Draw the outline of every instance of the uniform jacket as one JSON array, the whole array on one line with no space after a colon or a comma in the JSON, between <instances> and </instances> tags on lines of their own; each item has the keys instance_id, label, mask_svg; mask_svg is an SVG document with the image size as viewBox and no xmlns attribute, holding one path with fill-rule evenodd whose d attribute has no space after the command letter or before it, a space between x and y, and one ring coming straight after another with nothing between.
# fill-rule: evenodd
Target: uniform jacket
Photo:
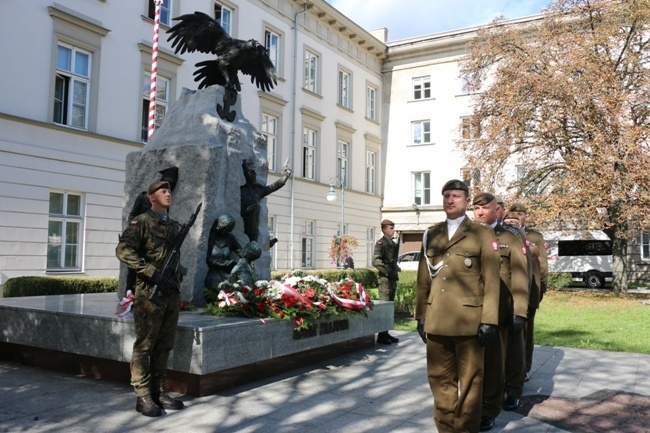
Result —
<instances>
[{"instance_id":1,"label":"uniform jacket","mask_svg":"<svg viewBox=\"0 0 650 433\"><path fill-rule=\"evenodd\" d=\"M548 265L546 245L541 233L524 226L524 228L531 250L536 249L539 253L537 258L539 265L539 285L535 288L531 289L530 304L530 308L538 308L541 301L541 295L545 293L547 288L548 270ZM533 258L535 260L534 255Z\"/></svg>"},{"instance_id":2,"label":"uniform jacket","mask_svg":"<svg viewBox=\"0 0 650 433\"><path fill-rule=\"evenodd\" d=\"M423 246L417 275L416 318L425 320L425 333L447 336L464 336L477 335L480 323L498 325L498 317L500 286L498 245L492 227L465 218L449 241L446 221L430 227L426 230L427 242ZM436 276L431 280L426 259L434 266L442 263Z\"/></svg>"},{"instance_id":3,"label":"uniform jacket","mask_svg":"<svg viewBox=\"0 0 650 433\"><path fill-rule=\"evenodd\" d=\"M166 223L154 210L150 209L132 220L122 234L116 250L116 256L121 262L125 263L127 267L136 271L138 277L136 285L136 290L145 286L153 286L150 280L156 270L162 268L165 258L172 249L180 229L180 224L169 218ZM175 277L178 283L178 276Z\"/></svg>"},{"instance_id":4,"label":"uniform jacket","mask_svg":"<svg viewBox=\"0 0 650 433\"><path fill-rule=\"evenodd\" d=\"M498 224L493 228L495 233L498 244L498 250L500 258L501 295L500 306L500 323L503 323L511 314L526 318L527 314L529 299L529 283L527 249L519 234L518 230L510 226Z\"/></svg>"},{"instance_id":5,"label":"uniform jacket","mask_svg":"<svg viewBox=\"0 0 650 433\"><path fill-rule=\"evenodd\" d=\"M387 277L390 271L392 270L395 276L395 281L397 277L398 266L396 265L397 247L398 249L397 243L384 236L376 242L374 247L372 264L378 271L380 277Z\"/></svg>"}]
</instances>

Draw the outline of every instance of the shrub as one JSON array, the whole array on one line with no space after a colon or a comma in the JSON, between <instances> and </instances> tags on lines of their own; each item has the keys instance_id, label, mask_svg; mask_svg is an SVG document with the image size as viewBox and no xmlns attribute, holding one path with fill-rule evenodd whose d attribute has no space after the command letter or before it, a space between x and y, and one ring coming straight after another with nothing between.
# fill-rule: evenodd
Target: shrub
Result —
<instances>
[{"instance_id":1,"label":"shrub","mask_svg":"<svg viewBox=\"0 0 650 433\"><path fill-rule=\"evenodd\" d=\"M62 277L44 276L27 276L8 279L3 288L3 296L7 298L12 297L71 294L94 293L116 292L118 287L118 278L114 277L78 277L66 276Z\"/></svg>"},{"instance_id":2,"label":"shrub","mask_svg":"<svg viewBox=\"0 0 650 433\"><path fill-rule=\"evenodd\" d=\"M415 314L416 295L417 285L417 271L401 271L399 274L399 278L394 303L395 312L407 312L411 315Z\"/></svg>"},{"instance_id":3,"label":"shrub","mask_svg":"<svg viewBox=\"0 0 650 433\"><path fill-rule=\"evenodd\" d=\"M547 285L549 290L559 290L567 287L572 283L572 278L570 273L549 273Z\"/></svg>"}]
</instances>

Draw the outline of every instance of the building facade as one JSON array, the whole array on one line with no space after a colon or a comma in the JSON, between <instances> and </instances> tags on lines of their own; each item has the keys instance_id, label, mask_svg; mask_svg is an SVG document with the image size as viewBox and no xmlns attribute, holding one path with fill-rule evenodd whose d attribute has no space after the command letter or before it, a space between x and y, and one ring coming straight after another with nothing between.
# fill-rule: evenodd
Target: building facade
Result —
<instances>
[{"instance_id":1,"label":"building facade","mask_svg":"<svg viewBox=\"0 0 650 433\"><path fill-rule=\"evenodd\" d=\"M147 139L147 121L151 67L154 7L152 0L117 1L94 0L24 1L4 1L0 21L6 36L0 46L3 59L0 116L0 285L13 276L73 274L96 276L117 276L119 267L114 252L122 226L123 197L126 154L140 150ZM270 183L278 178L286 161L295 173L288 185L268 198L269 229L279 240L271 254L274 269L332 267L328 254L331 238L339 232L350 233L360 240L354 256L358 264L368 263L368 245L374 241L380 213L384 151L379 121L382 90L381 68L386 46L323 1L257 0L163 0L158 55L156 112L158 122L179 96L183 87L196 88L192 75L196 62L210 58L202 53L175 55L165 33L174 23L170 18L200 10L217 18L234 39L256 39L266 45L279 73L278 86L264 94L242 76L242 115L268 137ZM326 197L332 183L338 192L338 200L329 203Z\"/></svg>"}]
</instances>

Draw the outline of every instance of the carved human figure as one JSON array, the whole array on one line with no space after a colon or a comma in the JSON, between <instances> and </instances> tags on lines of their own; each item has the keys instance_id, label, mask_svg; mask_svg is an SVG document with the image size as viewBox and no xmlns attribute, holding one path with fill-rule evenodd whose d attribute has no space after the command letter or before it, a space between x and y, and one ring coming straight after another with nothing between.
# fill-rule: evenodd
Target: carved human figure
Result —
<instances>
[{"instance_id":1,"label":"carved human figure","mask_svg":"<svg viewBox=\"0 0 650 433\"><path fill-rule=\"evenodd\" d=\"M262 252L257 242L253 241L244 246L242 253L242 256L232 270L231 275L231 280L241 281L248 287L253 288L255 281L255 275L253 262L261 256Z\"/></svg>"},{"instance_id":2,"label":"carved human figure","mask_svg":"<svg viewBox=\"0 0 650 433\"><path fill-rule=\"evenodd\" d=\"M212 225L209 236L208 245L208 252L206 260L209 268L205 283L205 288L216 288L221 282L229 280L230 273L243 253L240 244L232 233L235 226L235 219L231 216L227 214L222 214Z\"/></svg>"},{"instance_id":3,"label":"carved human figure","mask_svg":"<svg viewBox=\"0 0 650 433\"><path fill-rule=\"evenodd\" d=\"M268 195L278 190L284 186L293 172L286 166L283 170L283 177L270 185L263 185L257 182L257 177L254 162L244 159L242 166L246 180L246 184L240 187L241 199L241 215L244 221L244 231L250 241L257 241L259 234L259 205L261 200Z\"/></svg>"}]
</instances>

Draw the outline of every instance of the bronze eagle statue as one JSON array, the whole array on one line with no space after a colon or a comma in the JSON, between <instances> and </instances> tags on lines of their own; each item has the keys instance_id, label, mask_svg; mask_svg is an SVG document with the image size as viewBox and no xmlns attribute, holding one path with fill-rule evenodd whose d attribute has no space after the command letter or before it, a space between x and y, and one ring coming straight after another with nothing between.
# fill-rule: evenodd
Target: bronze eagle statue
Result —
<instances>
[{"instance_id":1,"label":"bronze eagle statue","mask_svg":"<svg viewBox=\"0 0 650 433\"><path fill-rule=\"evenodd\" d=\"M175 53L195 52L210 53L216 55L217 59L199 62L195 66L200 67L194 73L194 80L199 82L199 89L216 84L232 88L240 92L241 86L237 75L238 71L251 76L251 82L264 91L268 91L277 84L277 76L275 68L264 46L254 39L248 41L231 38L215 19L204 13L197 11L193 14L188 14L172 19L179 22L168 30L170 34L168 41L172 41L172 48L175 48Z\"/></svg>"}]
</instances>

